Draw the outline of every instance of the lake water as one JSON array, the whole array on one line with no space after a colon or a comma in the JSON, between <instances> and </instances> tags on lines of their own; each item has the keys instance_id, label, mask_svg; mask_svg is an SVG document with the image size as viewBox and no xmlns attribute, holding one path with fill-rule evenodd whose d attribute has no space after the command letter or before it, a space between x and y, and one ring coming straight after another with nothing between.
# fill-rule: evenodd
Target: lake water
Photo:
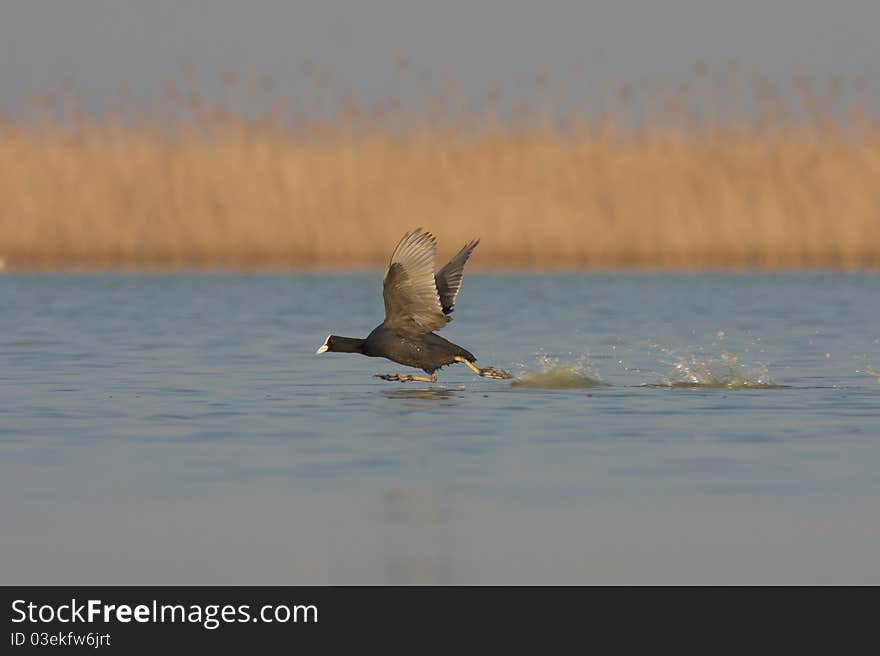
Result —
<instances>
[{"instance_id":1,"label":"lake water","mask_svg":"<svg viewBox=\"0 0 880 656\"><path fill-rule=\"evenodd\" d=\"M478 378L462 365L441 369L439 384L384 382L374 373L419 373L388 361L343 354L313 355L328 333L363 338L382 319L381 272L341 275L0 275L0 580L4 583L134 584L603 583L880 583L880 274L627 274L467 275L446 337L476 353L482 366L504 367L519 376L514 382Z\"/></svg>"}]
</instances>

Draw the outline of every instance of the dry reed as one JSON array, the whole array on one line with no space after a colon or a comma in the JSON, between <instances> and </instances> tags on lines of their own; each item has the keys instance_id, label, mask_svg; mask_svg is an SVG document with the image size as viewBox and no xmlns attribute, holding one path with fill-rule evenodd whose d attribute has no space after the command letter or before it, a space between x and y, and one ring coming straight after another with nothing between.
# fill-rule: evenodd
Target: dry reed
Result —
<instances>
[{"instance_id":1,"label":"dry reed","mask_svg":"<svg viewBox=\"0 0 880 656\"><path fill-rule=\"evenodd\" d=\"M880 267L880 134L876 123L853 109L846 130L814 108L811 121L781 119L769 111L758 112L748 124L682 120L624 130L606 114L600 121L570 120L562 127L533 121L491 121L484 114L451 120L413 121L403 131L350 108L311 126L292 128L270 118L241 117L199 106L199 98L189 98L199 119L184 126L144 121L71 121L57 123L7 119L0 126L0 251L8 269L86 267L345 267L381 265L403 231L421 225L440 236L442 256L474 236L484 237L474 263L478 266L553 268L568 267ZM621 103L633 102L624 91Z\"/></svg>"}]
</instances>

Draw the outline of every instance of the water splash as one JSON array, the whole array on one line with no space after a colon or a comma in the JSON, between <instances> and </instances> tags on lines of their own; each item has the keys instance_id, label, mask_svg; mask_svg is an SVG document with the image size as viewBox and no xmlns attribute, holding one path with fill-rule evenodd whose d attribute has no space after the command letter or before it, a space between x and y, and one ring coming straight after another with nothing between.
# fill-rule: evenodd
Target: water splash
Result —
<instances>
[{"instance_id":1,"label":"water splash","mask_svg":"<svg viewBox=\"0 0 880 656\"><path fill-rule=\"evenodd\" d=\"M523 371L515 375L512 386L519 387L542 389L579 389L608 385L591 370L585 358L580 358L572 363L561 363L558 358L543 355L538 358L539 369Z\"/></svg>"},{"instance_id":2,"label":"water splash","mask_svg":"<svg viewBox=\"0 0 880 656\"><path fill-rule=\"evenodd\" d=\"M692 356L680 359L673 364L674 372L662 380L659 386L681 388L770 389L780 387L773 379L766 365L758 364L746 368L739 363L736 355L724 353L718 358L712 358Z\"/></svg>"}]
</instances>

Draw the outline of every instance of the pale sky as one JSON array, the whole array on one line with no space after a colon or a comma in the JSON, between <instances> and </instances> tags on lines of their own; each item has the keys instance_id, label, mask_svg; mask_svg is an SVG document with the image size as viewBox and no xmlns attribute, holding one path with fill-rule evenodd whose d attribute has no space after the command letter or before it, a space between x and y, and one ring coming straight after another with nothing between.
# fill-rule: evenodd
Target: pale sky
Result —
<instances>
[{"instance_id":1,"label":"pale sky","mask_svg":"<svg viewBox=\"0 0 880 656\"><path fill-rule=\"evenodd\" d=\"M309 2L266 0L5 0L0 5L0 103L15 104L28 90L52 91L71 84L91 103L108 99L123 84L136 96L160 95L163 82L195 77L204 91L218 88L221 72L251 70L272 79L286 93L308 85L306 62L332 71L334 88L349 89L366 100L407 94L415 81L400 76L394 63L400 54L410 57L414 69L456 75L466 94L481 93L494 83L507 92L544 72L563 89L589 94L611 83L636 83L662 76L686 76L699 61L718 67L735 58L744 70L756 64L772 76L798 71L818 75L844 74L877 76L880 65L880 3L875 0L518 0L324 0Z\"/></svg>"}]
</instances>

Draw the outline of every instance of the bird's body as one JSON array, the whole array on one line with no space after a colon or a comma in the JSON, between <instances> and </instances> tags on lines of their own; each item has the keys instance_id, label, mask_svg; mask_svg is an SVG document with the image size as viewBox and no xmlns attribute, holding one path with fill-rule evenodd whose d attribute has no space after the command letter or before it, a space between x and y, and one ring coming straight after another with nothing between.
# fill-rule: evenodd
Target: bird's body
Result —
<instances>
[{"instance_id":1,"label":"bird's body","mask_svg":"<svg viewBox=\"0 0 880 656\"><path fill-rule=\"evenodd\" d=\"M385 320L364 339L330 335L315 353L334 352L358 353L372 357L383 357L406 366L422 369L432 378L396 374L378 376L384 379L405 382L413 380L436 381L436 371L444 366L458 362L464 363L478 375L495 378L511 378L506 372L492 368L480 369L473 365L477 358L467 350L434 333L450 321L456 297L461 285L464 265L479 240L468 243L442 268L434 274L435 240L430 233L418 229L404 235L393 253L383 280L383 296L385 307Z\"/></svg>"},{"instance_id":2,"label":"bird's body","mask_svg":"<svg viewBox=\"0 0 880 656\"><path fill-rule=\"evenodd\" d=\"M403 365L421 369L430 375L442 367L456 362L456 356L471 362L476 361L476 357L465 349L432 332L419 334L414 334L390 328L383 323L376 327L365 340L364 354L373 357L384 357Z\"/></svg>"}]
</instances>

